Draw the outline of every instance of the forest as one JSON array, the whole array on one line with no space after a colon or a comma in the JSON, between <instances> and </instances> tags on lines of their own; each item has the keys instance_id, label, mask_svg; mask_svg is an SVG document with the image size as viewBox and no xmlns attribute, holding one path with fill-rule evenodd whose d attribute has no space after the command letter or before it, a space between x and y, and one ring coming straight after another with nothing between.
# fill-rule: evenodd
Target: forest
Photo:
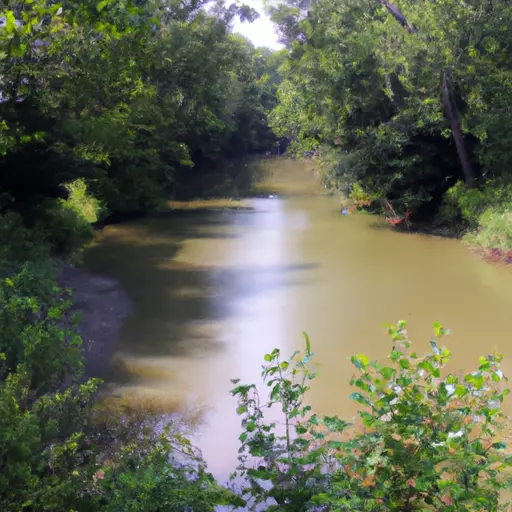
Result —
<instances>
[{"instance_id":1,"label":"forest","mask_svg":"<svg viewBox=\"0 0 512 512\"><path fill-rule=\"evenodd\" d=\"M230 33L230 24L236 16L248 22L258 14L249 7L217 3L206 10L202 1L111 1L59 2L34 0L8 2L2 16L1 38L0 211L20 213L26 226L31 227L44 217L51 237L63 237L57 241L63 246L74 225L71 213L63 210L71 190L86 192L94 198L94 207L87 209L88 221L94 220L94 210L103 215L140 214L156 208L173 194L191 193L190 185L202 173L222 165L223 161L270 150L275 138L267 123L267 111L273 107L277 60L268 50L254 48L245 38Z\"/></svg>"},{"instance_id":2,"label":"forest","mask_svg":"<svg viewBox=\"0 0 512 512\"><path fill-rule=\"evenodd\" d=\"M511 7L509 3L489 0L463 2L447 0L432 2L409 0L392 3L385 0L367 2L328 0L313 2L286 0L270 8L271 15L290 54L281 69L283 79L278 91L278 103L270 117L271 125L279 136L290 138L298 151L317 149L322 156L326 183L329 188L344 191L360 204L382 211L382 199L388 199L398 212L410 211L413 222L458 233L469 231L466 239L471 244L512 254L512 176L510 168L509 110L512 97L512 60L510 33Z\"/></svg>"},{"instance_id":3,"label":"forest","mask_svg":"<svg viewBox=\"0 0 512 512\"><path fill-rule=\"evenodd\" d=\"M239 476L246 485L237 490L217 483L180 427L104 399L100 380L84 373L83 343L77 329L81 319L70 293L58 284L64 260L76 261L100 224L160 210L170 198L208 197L212 181L235 183L242 159L265 154L284 141L291 156L314 151L328 191L344 193L356 205L379 212L385 199L399 212L410 211L414 224L466 233L467 242L506 258L512 250L512 186L509 106L512 98L511 5L493 0L427 2L416 0L357 2L353 0L283 1L267 6L285 48L279 51L256 47L231 29L235 18L250 24L259 14L247 4L200 0L6 0L0 2L0 481L1 511L213 511L218 505L282 511L325 510L397 511L434 510L499 510L502 491L510 486L510 453L505 442L502 403L508 393L497 353L482 358L476 371L462 377L444 373L451 352L432 341L432 353L420 357L411 352L404 323L388 328L394 347L385 366L356 354L353 398L361 407L361 423L353 426L338 418L313 415L305 397L314 376L307 365L313 355L307 337L305 355L284 359L278 350L266 355L262 376L270 387L270 404L282 411L286 430L267 421L255 385L233 382L241 423ZM437 338L447 333L436 323Z\"/></svg>"}]
</instances>

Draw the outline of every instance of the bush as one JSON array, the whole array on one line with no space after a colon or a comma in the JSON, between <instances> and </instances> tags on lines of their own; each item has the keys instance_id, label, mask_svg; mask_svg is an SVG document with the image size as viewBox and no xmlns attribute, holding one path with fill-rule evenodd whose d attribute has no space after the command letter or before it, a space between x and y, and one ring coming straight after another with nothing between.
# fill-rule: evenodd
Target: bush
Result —
<instances>
[{"instance_id":1,"label":"bush","mask_svg":"<svg viewBox=\"0 0 512 512\"><path fill-rule=\"evenodd\" d=\"M93 224L100 220L105 212L101 202L89 193L86 183L83 179L78 179L65 185L65 188L69 191L69 196L67 200L63 201L69 209L73 210L78 216L82 218L90 224Z\"/></svg>"},{"instance_id":2,"label":"bush","mask_svg":"<svg viewBox=\"0 0 512 512\"><path fill-rule=\"evenodd\" d=\"M100 202L87 192L87 187L84 181L80 179L65 185L70 197L66 199L46 199L39 208L36 224L33 229L42 233L46 242L54 252L66 256L76 256L87 243L92 239L93 233L92 224L100 219L103 209Z\"/></svg>"},{"instance_id":3,"label":"bush","mask_svg":"<svg viewBox=\"0 0 512 512\"><path fill-rule=\"evenodd\" d=\"M469 233L464 236L464 241L469 244L486 249L496 249L505 254L512 250L512 203L510 209L505 211L497 211L491 208L485 211L479 218L479 228L474 232Z\"/></svg>"},{"instance_id":4,"label":"bush","mask_svg":"<svg viewBox=\"0 0 512 512\"><path fill-rule=\"evenodd\" d=\"M359 182L355 182L353 186L349 197L354 203L355 207L367 207L371 205L374 201L378 199L378 196L375 194L371 195L365 191L365 190Z\"/></svg>"},{"instance_id":5,"label":"bush","mask_svg":"<svg viewBox=\"0 0 512 512\"><path fill-rule=\"evenodd\" d=\"M205 464L178 430L168 426L161 434L161 418L155 418L148 414L135 416L127 406L105 408L99 399L99 381L82 379L81 371L83 366L82 341L77 332L67 296L57 285L57 265L47 257L39 261L18 264L0 279L0 510L56 511L71 510L87 512L123 510L144 511L170 510L181 511L191 508L198 512L214 512L216 504L241 504L231 492L217 485L207 472Z\"/></svg>"},{"instance_id":6,"label":"bush","mask_svg":"<svg viewBox=\"0 0 512 512\"><path fill-rule=\"evenodd\" d=\"M500 407L509 390L503 387L504 376L499 367L501 356L491 355L481 359L477 370L464 376L446 374L445 369L451 353L431 340L432 352L422 357L411 351L411 344L407 337L405 322L400 322L397 328L388 328L394 344L387 364L372 363L361 353L351 358L358 372L351 382L358 389L350 397L363 407L358 424L352 426L336 417L319 417L303 402L313 376L308 367L312 354L307 337L305 358L299 358L297 353L287 360L282 359L278 349L266 355L262 376L271 389L268 404L264 406L255 385L237 385L232 392L239 399L238 412L242 417L241 451L239 473L248 482L242 492L254 503L266 503L266 510L292 511L307 510L411 511L420 510L456 511L477 511L506 509L500 502L500 491L509 487L511 457L507 455L504 439L505 418ZM282 432L278 424L265 422L266 407L280 406L284 419ZM441 337L446 332L436 323L436 334Z\"/></svg>"},{"instance_id":7,"label":"bush","mask_svg":"<svg viewBox=\"0 0 512 512\"><path fill-rule=\"evenodd\" d=\"M0 260L15 262L32 261L46 258L51 252L66 256L75 256L92 239L93 233L92 223L98 221L104 212L101 203L88 193L84 180L77 180L65 185L69 195L67 199L47 199L29 211L25 211L23 215L12 211L0 216L0 236L5 242L0 249Z\"/></svg>"},{"instance_id":8,"label":"bush","mask_svg":"<svg viewBox=\"0 0 512 512\"><path fill-rule=\"evenodd\" d=\"M26 262L14 273L0 280L0 351L3 355L3 363L0 367L0 379L5 379L7 375L16 371L19 365L23 365L32 389L47 390L63 382L67 375L76 375L81 369L81 340L73 328L74 319L70 313L71 301L56 285L57 267L51 260L43 260L39 262Z\"/></svg>"},{"instance_id":9,"label":"bush","mask_svg":"<svg viewBox=\"0 0 512 512\"><path fill-rule=\"evenodd\" d=\"M479 189L475 188L468 188L463 182L459 181L456 185L451 188L446 192L441 209L441 217L450 222L463 222L471 229L477 229L482 214L491 207L498 211L505 209L512 204L512 184L504 184L493 181L487 182L484 187Z\"/></svg>"},{"instance_id":10,"label":"bush","mask_svg":"<svg viewBox=\"0 0 512 512\"><path fill-rule=\"evenodd\" d=\"M49 253L49 248L45 242L44 237L40 231L33 231L26 227L20 214L13 212L9 212L0 216L0 238L3 242L0 245L0 276L3 276L6 272L15 268L16 263L20 263L24 261L33 261L47 257Z\"/></svg>"},{"instance_id":11,"label":"bush","mask_svg":"<svg viewBox=\"0 0 512 512\"><path fill-rule=\"evenodd\" d=\"M34 231L40 230L44 237L46 242L50 245L54 253L66 256L72 256L77 254L86 244L92 240L93 234L93 229L90 223L65 200L59 199L55 200L46 200L42 205Z\"/></svg>"}]
</instances>

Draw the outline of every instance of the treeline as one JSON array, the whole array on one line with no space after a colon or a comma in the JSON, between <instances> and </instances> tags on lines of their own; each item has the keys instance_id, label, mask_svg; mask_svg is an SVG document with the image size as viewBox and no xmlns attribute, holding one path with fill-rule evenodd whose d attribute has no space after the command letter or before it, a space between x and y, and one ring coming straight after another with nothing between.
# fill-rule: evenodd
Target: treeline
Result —
<instances>
[{"instance_id":1,"label":"treeline","mask_svg":"<svg viewBox=\"0 0 512 512\"><path fill-rule=\"evenodd\" d=\"M342 188L348 193L354 192L358 201L380 207L384 197L400 212L411 210L413 221L453 225L462 223L465 228L492 227L491 231L479 234L481 244L512 250L512 153L509 105L512 100L511 7L509 3L490 0L430 2L403 0L392 3L387 0L364 2L349 0L320 0L316 2L285 0L270 10L290 54L282 70L284 78L278 93L279 103L272 115L272 124L277 133L295 140L296 149L302 151L321 147L326 181L331 188Z\"/></svg>"},{"instance_id":2,"label":"treeline","mask_svg":"<svg viewBox=\"0 0 512 512\"><path fill-rule=\"evenodd\" d=\"M151 0L21 0L0 2L0 509L4 511L155 511L214 510L215 504L236 500L233 494L217 485L179 428L158 429L162 419L130 409L129 404L105 404L99 395L100 383L84 376L84 351L77 327L80 320L72 296L58 285L61 266L54 256L71 256L92 237L92 224L112 214L142 213L159 207L165 200L180 192L201 193L193 187L224 162L269 149L276 140L267 124L267 111L275 106L276 70L280 59L269 51L254 48L244 38L231 34L230 25L235 16L251 21L257 14L247 6L197 1Z\"/></svg>"},{"instance_id":3,"label":"treeline","mask_svg":"<svg viewBox=\"0 0 512 512\"><path fill-rule=\"evenodd\" d=\"M276 140L267 122L267 111L275 105L276 69L279 60L268 50L254 48L246 39L232 33L230 27L236 17L249 22L259 15L254 10L244 5L194 0L184 2L172 0L98 0L76 1L32 0L3 2L0 11L0 214L15 210L22 213L26 224L32 227L43 219L53 232L69 232L73 221L57 199L68 199L71 187L82 195L87 191L98 201L86 208L88 221L94 220L98 213L143 212L157 207L163 200L185 188L190 193L188 183L221 165L226 160L267 151Z\"/></svg>"}]
</instances>

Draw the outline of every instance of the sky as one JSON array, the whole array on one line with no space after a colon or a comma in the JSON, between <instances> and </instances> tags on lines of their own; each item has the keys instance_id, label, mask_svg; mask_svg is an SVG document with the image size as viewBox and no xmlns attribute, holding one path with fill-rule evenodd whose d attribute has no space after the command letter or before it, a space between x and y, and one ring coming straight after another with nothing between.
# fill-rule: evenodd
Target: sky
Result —
<instances>
[{"instance_id":1,"label":"sky","mask_svg":"<svg viewBox=\"0 0 512 512\"><path fill-rule=\"evenodd\" d=\"M258 47L263 46L274 49L280 49L284 46L277 42L277 36L274 31L274 25L266 15L263 10L263 0L246 0L242 3L249 5L258 11L260 15L259 19L252 23L245 22L243 23L237 20L232 31L239 32L252 41L253 44Z\"/></svg>"}]
</instances>

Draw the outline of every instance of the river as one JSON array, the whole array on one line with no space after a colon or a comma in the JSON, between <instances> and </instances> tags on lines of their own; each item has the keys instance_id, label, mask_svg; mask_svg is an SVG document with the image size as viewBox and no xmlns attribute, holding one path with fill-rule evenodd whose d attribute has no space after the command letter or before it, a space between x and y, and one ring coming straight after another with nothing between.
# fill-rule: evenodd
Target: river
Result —
<instances>
[{"instance_id":1,"label":"river","mask_svg":"<svg viewBox=\"0 0 512 512\"><path fill-rule=\"evenodd\" d=\"M314 176L302 163L285 160L275 162L264 187L279 193L278 197L250 199L227 208L213 208L214 204L189 204L187 209L150 219L142 219L105 228L85 257L85 266L92 271L118 279L133 302L133 313L124 326L115 360L124 364L122 374L115 363L109 376L118 391L146 403L156 403L165 408L186 410L188 415L197 415L197 441L213 473L223 481L236 466L239 426L234 400L230 395L230 378L239 377L246 382L257 382L264 353L277 346L287 355L302 346L302 330L310 334L319 372L308 400L317 412L353 417L357 408L347 399L351 391L348 382L352 373L349 356L360 351L372 358L384 358L391 346L381 325L403 319L408 321L411 338L418 351L427 350L434 320L453 330L445 342L454 354L450 368L454 372L475 369L479 357L495 349L512 355L512 269L486 264L455 240L395 232L373 216L358 215L340 216L338 199L323 195ZM504 361L504 372L512 376L512 356Z\"/></svg>"}]
</instances>

